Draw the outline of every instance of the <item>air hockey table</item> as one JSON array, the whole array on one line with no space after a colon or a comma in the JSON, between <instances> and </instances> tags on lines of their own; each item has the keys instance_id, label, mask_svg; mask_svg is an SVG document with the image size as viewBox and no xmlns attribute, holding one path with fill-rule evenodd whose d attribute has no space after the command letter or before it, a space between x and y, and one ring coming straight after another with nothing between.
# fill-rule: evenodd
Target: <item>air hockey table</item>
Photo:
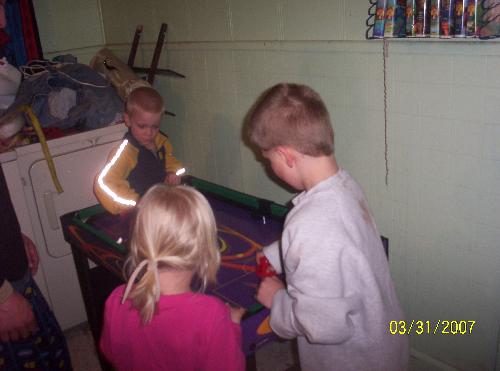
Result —
<instances>
[{"instance_id":1,"label":"air hockey table","mask_svg":"<svg viewBox=\"0 0 500 371\"><path fill-rule=\"evenodd\" d=\"M185 176L182 182L194 187L206 196L214 212L218 230L218 241L222 259L216 285L207 292L216 296L225 302L246 308L246 313L242 319L243 350L247 358L247 369L255 368L255 349L276 338L269 325L269 311L258 303L254 298L259 279L256 273L255 254L264 246L278 239L281 235L284 219L289 209L285 206L252 196L191 176ZM105 299L116 286L125 282L122 267L127 254L131 217L115 216L106 212L100 205L97 205L63 215L61 219L65 239L71 246L74 260L91 330L96 344L99 339L102 325L102 317ZM101 359L101 364L106 364L105 360Z\"/></svg>"}]
</instances>

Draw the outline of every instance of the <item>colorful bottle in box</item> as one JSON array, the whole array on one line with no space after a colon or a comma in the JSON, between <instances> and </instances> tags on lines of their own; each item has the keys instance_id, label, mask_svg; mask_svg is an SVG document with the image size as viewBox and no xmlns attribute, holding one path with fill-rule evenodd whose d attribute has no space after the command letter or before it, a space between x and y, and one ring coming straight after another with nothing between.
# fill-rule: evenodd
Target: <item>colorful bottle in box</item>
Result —
<instances>
[{"instance_id":1,"label":"colorful bottle in box","mask_svg":"<svg viewBox=\"0 0 500 371\"><path fill-rule=\"evenodd\" d=\"M375 19L375 21L373 31L373 37L376 38L383 38L384 36L385 11L386 9L386 0L378 0L376 8Z\"/></svg>"},{"instance_id":2,"label":"colorful bottle in box","mask_svg":"<svg viewBox=\"0 0 500 371\"><path fill-rule=\"evenodd\" d=\"M478 4L477 0L469 0L467 6L465 13L465 35L468 37L476 37L477 21L477 8Z\"/></svg>"},{"instance_id":3,"label":"colorful bottle in box","mask_svg":"<svg viewBox=\"0 0 500 371\"><path fill-rule=\"evenodd\" d=\"M430 3L430 36L433 37L439 37L440 35L440 14L439 10L441 5L441 0L431 0Z\"/></svg>"},{"instance_id":4,"label":"colorful bottle in box","mask_svg":"<svg viewBox=\"0 0 500 371\"><path fill-rule=\"evenodd\" d=\"M455 37L465 37L466 32L465 21L465 12L468 4L468 0L456 0L454 10L454 33Z\"/></svg>"},{"instance_id":5,"label":"colorful bottle in box","mask_svg":"<svg viewBox=\"0 0 500 371\"><path fill-rule=\"evenodd\" d=\"M404 37L406 32L405 27L405 21L406 23L405 14L406 0L387 0L385 15L384 37Z\"/></svg>"},{"instance_id":6,"label":"colorful bottle in box","mask_svg":"<svg viewBox=\"0 0 500 371\"><path fill-rule=\"evenodd\" d=\"M489 2L483 1L478 3L477 12L477 24L478 22L477 31L477 37L484 38L489 38L500 37L500 0L490 0Z\"/></svg>"},{"instance_id":7,"label":"colorful bottle in box","mask_svg":"<svg viewBox=\"0 0 500 371\"><path fill-rule=\"evenodd\" d=\"M429 14L430 16L429 8L429 4L430 0L416 0L415 24L415 32L417 37L425 37L429 36Z\"/></svg>"},{"instance_id":8,"label":"colorful bottle in box","mask_svg":"<svg viewBox=\"0 0 500 371\"><path fill-rule=\"evenodd\" d=\"M445 38L449 38L453 35L454 31L454 0L441 0L440 17L440 37Z\"/></svg>"},{"instance_id":9,"label":"colorful bottle in box","mask_svg":"<svg viewBox=\"0 0 500 371\"><path fill-rule=\"evenodd\" d=\"M409 37L415 37L416 35L415 20L416 4L416 0L407 0L406 5L405 13L406 21L406 36Z\"/></svg>"}]
</instances>

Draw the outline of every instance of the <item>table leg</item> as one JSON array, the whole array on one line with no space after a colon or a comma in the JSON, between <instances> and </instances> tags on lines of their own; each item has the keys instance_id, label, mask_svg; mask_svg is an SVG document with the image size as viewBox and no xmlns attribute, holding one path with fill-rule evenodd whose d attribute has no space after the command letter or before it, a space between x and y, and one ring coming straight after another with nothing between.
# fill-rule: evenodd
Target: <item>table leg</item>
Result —
<instances>
[{"instance_id":1,"label":"table leg","mask_svg":"<svg viewBox=\"0 0 500 371\"><path fill-rule=\"evenodd\" d=\"M257 371L256 355L254 352L253 354L246 356L246 366L245 370L248 371Z\"/></svg>"},{"instance_id":2,"label":"table leg","mask_svg":"<svg viewBox=\"0 0 500 371\"><path fill-rule=\"evenodd\" d=\"M93 336L96 349L101 367L103 371L111 371L112 367L101 354L98 347L102 323L102 311L99 310L100 306L97 305L91 282L90 269L88 262L87 257L76 248L72 248L72 253L85 305L89 326Z\"/></svg>"}]
</instances>

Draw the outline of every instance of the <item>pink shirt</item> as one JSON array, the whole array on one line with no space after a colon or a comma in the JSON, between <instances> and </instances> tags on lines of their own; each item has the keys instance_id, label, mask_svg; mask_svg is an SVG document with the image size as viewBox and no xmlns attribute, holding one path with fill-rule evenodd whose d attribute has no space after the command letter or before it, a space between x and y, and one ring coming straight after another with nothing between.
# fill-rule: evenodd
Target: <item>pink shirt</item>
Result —
<instances>
[{"instance_id":1,"label":"pink shirt","mask_svg":"<svg viewBox=\"0 0 500 371\"><path fill-rule=\"evenodd\" d=\"M147 325L143 326L138 311L132 307L132 302L128 299L122 306L120 302L124 291L124 285L116 288L106 301L103 330L100 342L101 351L118 370L176 370L183 371L196 370L233 371L244 370L244 357L241 347L241 327L231 321L230 312L227 306L215 297L190 292L177 295L160 296L158 311Z\"/></svg>"}]
</instances>

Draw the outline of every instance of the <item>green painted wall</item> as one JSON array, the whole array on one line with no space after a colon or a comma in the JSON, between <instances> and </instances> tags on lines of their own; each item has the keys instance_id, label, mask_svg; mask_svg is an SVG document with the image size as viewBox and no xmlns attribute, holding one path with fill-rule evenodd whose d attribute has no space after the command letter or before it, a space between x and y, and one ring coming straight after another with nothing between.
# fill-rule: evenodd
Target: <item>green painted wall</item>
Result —
<instances>
[{"instance_id":1,"label":"green painted wall","mask_svg":"<svg viewBox=\"0 0 500 371\"><path fill-rule=\"evenodd\" d=\"M59 54L63 54L70 53L76 56L81 63L87 63L90 59L101 46L105 44L105 41L99 0L36 0L33 2L38 24L44 57L49 59Z\"/></svg>"}]
</instances>

